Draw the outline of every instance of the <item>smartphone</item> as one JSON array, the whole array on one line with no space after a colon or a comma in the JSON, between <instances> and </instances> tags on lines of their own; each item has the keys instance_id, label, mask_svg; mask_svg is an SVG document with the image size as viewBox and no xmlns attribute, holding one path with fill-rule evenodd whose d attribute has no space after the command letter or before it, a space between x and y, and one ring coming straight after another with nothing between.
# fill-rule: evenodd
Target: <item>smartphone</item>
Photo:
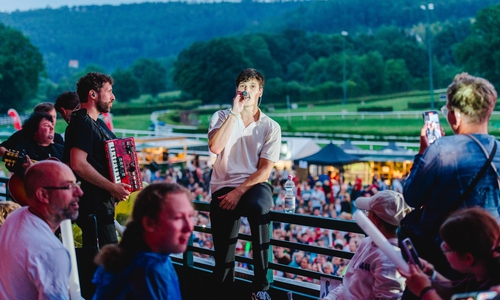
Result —
<instances>
[{"instance_id":1,"label":"smartphone","mask_svg":"<svg viewBox=\"0 0 500 300\"><path fill-rule=\"evenodd\" d=\"M491 291L481 291L477 292L465 293L456 294L452 296L451 300L496 300L500 299L500 294L499 296L497 292Z\"/></svg>"},{"instance_id":2,"label":"smartphone","mask_svg":"<svg viewBox=\"0 0 500 300\"><path fill-rule=\"evenodd\" d=\"M410 239L411 238L407 238L402 241L402 246L408 257L409 262L418 266L422 271L423 267L423 266L420 261L419 258L418 254Z\"/></svg>"},{"instance_id":3,"label":"smartphone","mask_svg":"<svg viewBox=\"0 0 500 300\"><path fill-rule=\"evenodd\" d=\"M442 136L441 131L439 120L439 113L436 111L432 110L430 111L426 111L422 113L424 123L427 127L427 128L426 132L429 143L432 143Z\"/></svg>"}]
</instances>

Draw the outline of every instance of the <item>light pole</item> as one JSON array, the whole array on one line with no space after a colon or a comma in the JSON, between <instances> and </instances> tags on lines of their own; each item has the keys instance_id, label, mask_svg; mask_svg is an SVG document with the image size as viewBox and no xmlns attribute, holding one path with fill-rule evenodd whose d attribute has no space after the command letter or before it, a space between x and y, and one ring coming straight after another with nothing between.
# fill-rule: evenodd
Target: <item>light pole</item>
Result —
<instances>
[{"instance_id":1,"label":"light pole","mask_svg":"<svg viewBox=\"0 0 500 300\"><path fill-rule=\"evenodd\" d=\"M428 3L426 7L426 5L421 5L420 8L426 12L427 25L426 28L426 35L428 51L429 67L429 73L430 95L430 99L431 109L434 109L434 97L433 78L432 57L432 45L431 40L430 19L430 11L434 9L434 4L432 3Z\"/></svg>"},{"instance_id":2,"label":"light pole","mask_svg":"<svg viewBox=\"0 0 500 300\"><path fill-rule=\"evenodd\" d=\"M346 62L345 45L346 35L347 37L348 33L347 31L342 31L341 34L343 37L342 42L343 62L343 99L342 104L345 105L347 100L347 95L346 76Z\"/></svg>"}]
</instances>

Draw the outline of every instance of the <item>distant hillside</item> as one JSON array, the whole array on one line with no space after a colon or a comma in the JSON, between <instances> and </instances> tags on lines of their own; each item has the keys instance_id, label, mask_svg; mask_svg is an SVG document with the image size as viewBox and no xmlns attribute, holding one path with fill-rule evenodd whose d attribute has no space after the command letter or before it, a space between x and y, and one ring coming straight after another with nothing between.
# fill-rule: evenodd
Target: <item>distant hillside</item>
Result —
<instances>
[{"instance_id":1,"label":"distant hillside","mask_svg":"<svg viewBox=\"0 0 500 300\"><path fill-rule=\"evenodd\" d=\"M217 37L255 32L275 33L287 29L301 29L308 32L335 33L345 30L352 34L360 32L368 32L382 25L393 25L409 28L426 20L425 12L418 8L420 4L412 0L333 0L319 1L259 3L255 2L198 4L176 3L150 3L115 6L84 6L72 8L44 9L24 12L0 13L0 22L20 30L38 47L43 54L49 76L56 80L68 72L68 60L78 60L81 67L91 63L100 65L110 72L119 67L127 67L139 57L160 58L174 56L196 41L205 41ZM443 0L434 2L435 8L430 17L432 22L455 21L459 19L473 17L479 9L498 2L495 0Z\"/></svg>"}]
</instances>

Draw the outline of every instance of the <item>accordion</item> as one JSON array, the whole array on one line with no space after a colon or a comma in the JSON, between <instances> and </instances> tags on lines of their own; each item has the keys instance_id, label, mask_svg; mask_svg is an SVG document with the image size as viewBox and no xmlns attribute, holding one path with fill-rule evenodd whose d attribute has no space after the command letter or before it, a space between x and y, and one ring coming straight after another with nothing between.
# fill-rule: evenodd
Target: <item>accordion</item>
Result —
<instances>
[{"instance_id":1,"label":"accordion","mask_svg":"<svg viewBox=\"0 0 500 300\"><path fill-rule=\"evenodd\" d=\"M129 138L113 139L105 142L105 150L108 161L109 172L111 177L110 180L115 183L124 183L130 185L129 191L131 192L142 189L142 183L141 172L135 145L134 138L130 137Z\"/></svg>"}]
</instances>

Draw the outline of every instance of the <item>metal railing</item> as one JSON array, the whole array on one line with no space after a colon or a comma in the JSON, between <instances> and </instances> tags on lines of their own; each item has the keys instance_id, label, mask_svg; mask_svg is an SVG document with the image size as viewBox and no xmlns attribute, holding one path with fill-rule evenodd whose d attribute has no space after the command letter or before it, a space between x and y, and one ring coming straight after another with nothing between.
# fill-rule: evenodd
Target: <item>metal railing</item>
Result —
<instances>
[{"instance_id":1,"label":"metal railing","mask_svg":"<svg viewBox=\"0 0 500 300\"><path fill-rule=\"evenodd\" d=\"M9 178L5 177L0 177L0 184L3 188L0 189L0 199L3 200L12 200L12 197L8 189L8 184Z\"/></svg>"},{"instance_id":2,"label":"metal railing","mask_svg":"<svg viewBox=\"0 0 500 300\"><path fill-rule=\"evenodd\" d=\"M319 280L323 277L335 280L342 280L342 277L322 273L290 266L273 262L273 247L280 247L293 249L310 253L321 254L332 257L337 257L345 259L351 259L354 253L345 251L276 239L272 237L273 230L271 227L271 246L269 250L269 268L268 277L272 289L277 289L286 291L290 291L295 295L299 295L306 299L317 299L319 295L320 287L317 283L308 283L282 277L273 276L273 271L278 271L306 277ZM270 211L271 223L276 222L306 226L331 230L338 230L343 232L364 233L355 222L346 220L336 219L331 219L307 215L293 214L287 214L275 211ZM214 250L198 247L193 245L193 239L191 238L187 251L181 255L173 255L173 261L192 271L199 271L211 273L214 265L213 261L199 258L195 253L213 256ZM253 272L247 269L241 268L236 268L236 272L239 279L247 279L253 277ZM4 197L8 200L13 200L7 187L9 178L0 177L0 184L5 184L6 188L5 192L0 191L0 197ZM193 204L196 210L207 212L210 210L210 204L206 202L193 201ZM252 258L236 255L235 260L248 265L254 264ZM202 226L195 226L195 231L211 234L211 228ZM250 235L246 234L239 234L238 239L247 241L251 241Z\"/></svg>"},{"instance_id":3,"label":"metal railing","mask_svg":"<svg viewBox=\"0 0 500 300\"><path fill-rule=\"evenodd\" d=\"M274 270L319 280L323 277L341 281L342 277L322 273L281 264L273 262L273 247L277 246L287 248L303 251L309 253L322 254L327 256L351 259L354 253L345 251L276 239L272 237L273 229L271 228L271 244L269 256L269 269L268 278L272 288L290 291L294 294L300 295L309 299L318 299L320 288L319 284L311 283L307 283L286 278L273 276ZM353 221L296 214L287 214L275 211L270 211L271 223L276 222L286 223L325 229L364 234L360 227ZM191 238L187 251L182 255L172 258L178 263L182 264L184 268L189 268L208 272L212 272L213 268L213 262L205 259L200 259L196 257L195 253L203 254L213 256L214 250L194 246ZM242 268L236 268L236 273L239 278L247 278L253 276L253 272ZM193 201L196 210L208 212L210 204L206 202ZM236 254L235 261L251 265L253 259ZM203 226L195 226L195 231L211 234L211 228ZM240 233L237 239L250 241L250 235Z\"/></svg>"}]
</instances>

